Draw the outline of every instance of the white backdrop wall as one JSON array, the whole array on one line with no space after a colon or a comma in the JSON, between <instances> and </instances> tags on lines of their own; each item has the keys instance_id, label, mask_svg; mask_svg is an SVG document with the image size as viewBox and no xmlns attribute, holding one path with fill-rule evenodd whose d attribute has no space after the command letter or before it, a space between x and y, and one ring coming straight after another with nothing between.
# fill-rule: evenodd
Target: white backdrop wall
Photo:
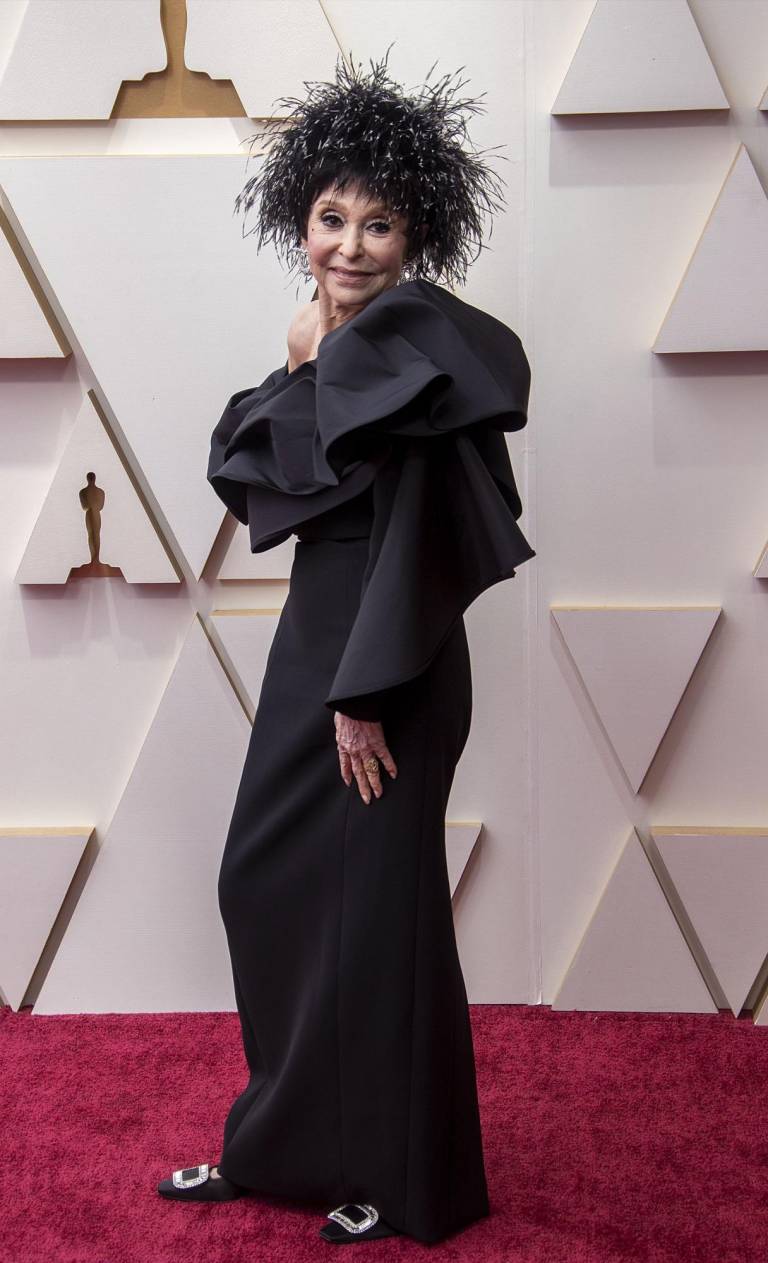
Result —
<instances>
[{"instance_id":1,"label":"white backdrop wall","mask_svg":"<svg viewBox=\"0 0 768 1263\"><path fill-rule=\"evenodd\" d=\"M739 145L745 143L764 187L768 188L768 119L757 110L768 80L768 5L696 1L690 6L731 105L730 114L687 113L548 117L593 5L555 2L530 6L526 45L530 93L527 215L531 237L527 338L534 365L532 417L536 475L535 517L538 629L535 768L540 886L542 999L551 1003L633 823L646 839L652 825L766 828L768 816L764 762L768 739L768 590L751 573L768 535L768 355L763 351L660 356L650 350ZM605 605L721 605L722 615L638 795L633 794L593 716L548 611L551 604ZM722 303L739 310L736 276L722 289Z\"/></svg>"},{"instance_id":2,"label":"white backdrop wall","mask_svg":"<svg viewBox=\"0 0 768 1263\"><path fill-rule=\"evenodd\" d=\"M550 114L594 7L588 0L326 0L311 13L332 36L309 72L295 4L259 4L259 50L235 84L253 116L308 77L329 78L339 43L359 57L389 55L394 76L416 84L437 57L439 73L464 65L470 93L487 92L488 113L471 127L476 144L504 146L508 207L461 295L507 322L522 338L534 372L529 425L509 443L526 513L520 523L538 553L513 579L483 595L466 615L473 659L474 723L449 805L449 820L484 822L454 899L459 946L470 1002L554 1002L634 825L652 856L651 827L696 825L725 831L768 824L761 766L767 727L765 656L768 593L751 572L768 534L765 352L656 356L650 349L741 141L767 185L766 115L756 111L768 78L768 0L694 0L690 7L730 103L731 112ZM41 890L40 866L5 865L15 884L0 883L8 932L0 941L0 991L13 1003L35 1001L35 1012L233 1007L213 887L274 612L285 597L285 580L244 554L232 519L224 527L205 478L205 440L229 395L284 362L284 332L296 299L273 260L259 255L230 213L253 123L240 117L0 125L0 195L9 233L72 349L71 357L0 352L0 423L3 427L0 720L3 741L0 854L18 855L20 833L78 826L89 840L73 881ZM639 792L632 792L549 611L553 605L715 606L723 609ZM16 578L91 389L178 571L178 582L128 583L120 579L20 585ZM572 1007L655 1007L711 1008L725 1002L682 907L674 927L694 976L710 985L670 1001L653 980L670 962L651 945L643 992L616 979L571 987ZM631 911L649 928L638 883L605 930L618 947ZM187 9L199 59L207 7L198 1ZM22 987L13 944L39 967ZM22 910L44 896L50 930ZM159 68L153 31L146 69ZM218 46L215 77L228 70ZM213 612L248 610L240 620Z\"/></svg>"}]
</instances>

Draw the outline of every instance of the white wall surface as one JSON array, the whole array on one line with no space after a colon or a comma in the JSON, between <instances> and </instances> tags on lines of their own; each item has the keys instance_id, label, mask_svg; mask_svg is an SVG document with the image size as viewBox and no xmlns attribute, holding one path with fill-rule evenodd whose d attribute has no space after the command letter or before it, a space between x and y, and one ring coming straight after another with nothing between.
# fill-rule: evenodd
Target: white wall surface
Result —
<instances>
[{"instance_id":1,"label":"white wall surface","mask_svg":"<svg viewBox=\"0 0 768 1263\"><path fill-rule=\"evenodd\" d=\"M525 510L521 525L538 554L516 577L484 594L466 614L474 672L474 723L452 793L449 818L485 822L453 905L470 1002L554 1002L634 826L652 858L651 827L765 828L768 813L763 767L768 729L768 593L751 572L768 536L768 356L765 351L655 356L650 350L740 143L768 188L767 118L757 110L768 79L768 0L691 0L691 9L731 110L552 116L551 112L593 8L592 0L329 0L322 7L337 39L359 59L382 54L394 38L389 66L407 84L420 80L437 57L440 71L464 67L472 95L486 90L488 110L471 129L480 146L504 144L508 207L461 295L506 321L522 337L533 371L529 426L508 440ZM124 794L196 611L207 621L213 608L274 608L284 597L285 583L270 570L251 583L218 579L233 531L223 530L198 581L201 536L190 559L164 515L185 521L184 488L150 476L132 450L125 453L185 576L182 584L130 585L118 579L20 588L14 577L87 389L92 388L118 429L140 425L130 411L152 394L142 374L141 303L113 280L133 273L145 304L167 304L174 317L163 381L193 362L227 385L216 408L201 395L211 430L230 392L261 379L281 361L269 312L284 290L278 269L246 237L232 254L231 197L223 197L219 230L208 197L205 228L186 203L164 210L153 182L158 233L140 206L140 232L115 237L115 269L101 265L93 278L96 324L85 317L82 285L72 312L51 278L68 277L94 267L69 178L66 220L51 200L43 266L33 239L46 215L23 216L1 194L27 157L127 162L153 155L185 155L185 189L194 189L194 156L241 155L255 126L250 119L188 118L24 126L0 122L0 201L74 353L68 358L0 358L0 417L6 458L0 464L0 828L80 827L95 830L31 982L26 1002L36 999L69 927L84 942L94 900L79 899L114 820L124 865L131 846ZM565 605L721 606L723 610L642 785L635 795L608 745L549 609ZM88 1010L69 953L48 1011ZM96 1008L141 1008L141 998L99 981ZM202 319L175 301L192 268ZM573 1007L590 1007L588 981L571 974L566 992ZM201 741L212 796L229 783ZM179 975L178 1006L205 1007L206 997L193 997ZM691 931L669 885L665 889L694 956ZM119 361L136 356L137 398ZM616 915L593 922L620 936L626 917ZM175 253L170 215L188 216ZM153 853L145 818L137 864ZM153 283L152 247L162 239L161 269ZM196 231L208 246L189 257ZM211 943L221 952L220 929L210 924ZM722 301L739 303L726 284Z\"/></svg>"},{"instance_id":2,"label":"white wall surface","mask_svg":"<svg viewBox=\"0 0 768 1263\"><path fill-rule=\"evenodd\" d=\"M768 728L768 590L751 572L768 535L768 355L764 352L656 356L649 351L740 142L744 142L766 188L768 184L768 134L765 115L757 112L768 75L768 4L693 0L691 7L731 104L730 115L653 114L552 118L548 114L593 6L590 1L539 0L527 8L530 270L528 276L528 347L534 361L530 440L536 444L535 546L537 550L537 750L533 773L537 788L543 1002L551 1003L634 823L644 840L654 825L765 826L768 809L764 768ZM593 727L591 713L548 612L555 604L720 604L724 610L638 795L634 795ZM738 293L725 290L721 301L738 304Z\"/></svg>"}]
</instances>

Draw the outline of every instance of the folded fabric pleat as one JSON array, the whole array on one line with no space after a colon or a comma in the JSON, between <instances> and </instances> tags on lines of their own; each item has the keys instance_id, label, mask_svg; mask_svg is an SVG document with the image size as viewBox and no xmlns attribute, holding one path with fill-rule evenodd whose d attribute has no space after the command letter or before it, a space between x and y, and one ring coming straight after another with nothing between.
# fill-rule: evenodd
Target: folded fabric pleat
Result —
<instances>
[{"instance_id":1,"label":"folded fabric pleat","mask_svg":"<svg viewBox=\"0 0 768 1263\"><path fill-rule=\"evenodd\" d=\"M537 555L516 523L523 512L504 434L526 426L531 372L519 337L502 322L424 279L384 290L355 316L322 337L317 358L288 373L287 364L273 371L260 385L232 395L212 436L207 479L238 520L248 524L252 551L262 551L286 539L302 524L373 486L374 520L360 606L326 704L339 711L357 704L369 714L386 704L390 690L422 673L468 605L491 584L515 574L515 567Z\"/></svg>"}]
</instances>

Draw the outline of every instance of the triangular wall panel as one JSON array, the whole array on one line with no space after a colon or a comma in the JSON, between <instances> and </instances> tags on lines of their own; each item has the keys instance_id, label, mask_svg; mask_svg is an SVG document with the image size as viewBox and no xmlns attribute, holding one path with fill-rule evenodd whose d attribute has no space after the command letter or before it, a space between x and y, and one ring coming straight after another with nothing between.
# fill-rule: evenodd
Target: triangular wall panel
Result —
<instances>
[{"instance_id":1,"label":"triangular wall panel","mask_svg":"<svg viewBox=\"0 0 768 1263\"><path fill-rule=\"evenodd\" d=\"M268 655L276 630L280 609L244 609L214 610L211 615L211 622L220 638L223 647L245 691L251 715L255 714Z\"/></svg>"},{"instance_id":2,"label":"triangular wall panel","mask_svg":"<svg viewBox=\"0 0 768 1263\"><path fill-rule=\"evenodd\" d=\"M768 829L726 829L658 826L651 831L674 886L734 1014L739 1014L768 954Z\"/></svg>"},{"instance_id":3,"label":"triangular wall panel","mask_svg":"<svg viewBox=\"0 0 768 1263\"><path fill-rule=\"evenodd\" d=\"M446 851L451 893L452 897L456 893L459 883L480 836L482 821L446 821Z\"/></svg>"},{"instance_id":4,"label":"triangular wall panel","mask_svg":"<svg viewBox=\"0 0 768 1263\"><path fill-rule=\"evenodd\" d=\"M0 182L8 199L10 225L29 246L86 361L108 420L117 426L145 480L152 508L176 556L182 554L198 578L222 523L225 508L206 479L211 434L232 394L259 383L286 360L286 332L302 294L302 284L288 281L274 250L257 253L232 205L244 182L244 154L127 155L0 158ZM262 159L256 154L247 169L254 176ZM194 259L208 258L206 267L194 267ZM215 247L215 267L208 257Z\"/></svg>"},{"instance_id":5,"label":"triangular wall panel","mask_svg":"<svg viewBox=\"0 0 768 1263\"><path fill-rule=\"evenodd\" d=\"M218 870L252 728L199 619L195 617L94 865L34 1008L37 1013L188 1011L234 1009L231 967L217 901Z\"/></svg>"},{"instance_id":6,"label":"triangular wall panel","mask_svg":"<svg viewBox=\"0 0 768 1263\"><path fill-rule=\"evenodd\" d=\"M13 1009L19 1008L68 889L92 832L91 827L75 828L0 828L0 989Z\"/></svg>"},{"instance_id":7,"label":"triangular wall panel","mask_svg":"<svg viewBox=\"0 0 768 1263\"><path fill-rule=\"evenodd\" d=\"M61 345L37 299L6 235L0 229L0 293L2 300L0 307L0 358L64 358L70 353L69 348Z\"/></svg>"},{"instance_id":8,"label":"triangular wall panel","mask_svg":"<svg viewBox=\"0 0 768 1263\"><path fill-rule=\"evenodd\" d=\"M716 1007L638 837L632 829L552 1004L554 1010L681 1012L718 1012Z\"/></svg>"},{"instance_id":9,"label":"triangular wall panel","mask_svg":"<svg viewBox=\"0 0 768 1263\"><path fill-rule=\"evenodd\" d=\"M768 989L767 989L754 1013L754 1024L758 1026L768 1026Z\"/></svg>"},{"instance_id":10,"label":"triangular wall panel","mask_svg":"<svg viewBox=\"0 0 768 1263\"><path fill-rule=\"evenodd\" d=\"M668 607L554 606L550 608L597 714L634 792L638 791L720 613L720 607Z\"/></svg>"},{"instance_id":11,"label":"triangular wall panel","mask_svg":"<svg viewBox=\"0 0 768 1263\"><path fill-rule=\"evenodd\" d=\"M768 542L767 542L752 572L755 578L764 579L768 578Z\"/></svg>"},{"instance_id":12,"label":"triangular wall panel","mask_svg":"<svg viewBox=\"0 0 768 1263\"><path fill-rule=\"evenodd\" d=\"M728 109L728 102L686 0L597 0L554 104L552 114L614 113L624 112Z\"/></svg>"},{"instance_id":13,"label":"triangular wall panel","mask_svg":"<svg viewBox=\"0 0 768 1263\"><path fill-rule=\"evenodd\" d=\"M746 148L740 145L675 294L652 349L658 353L708 352L768 350L768 199Z\"/></svg>"},{"instance_id":14,"label":"triangular wall panel","mask_svg":"<svg viewBox=\"0 0 768 1263\"><path fill-rule=\"evenodd\" d=\"M95 473L95 486L103 496L103 504L96 516L100 529L99 562L117 568L127 583L178 583L179 577L135 488L89 396L81 406L16 574L18 583L64 584L70 576L70 570L91 563L85 509L82 499L88 487L87 473Z\"/></svg>"}]
</instances>

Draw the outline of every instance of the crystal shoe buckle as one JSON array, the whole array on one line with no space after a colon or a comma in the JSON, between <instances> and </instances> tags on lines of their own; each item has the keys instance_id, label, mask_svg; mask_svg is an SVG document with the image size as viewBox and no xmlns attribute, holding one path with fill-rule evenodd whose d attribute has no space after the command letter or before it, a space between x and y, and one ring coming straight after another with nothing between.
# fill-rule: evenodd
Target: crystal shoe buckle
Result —
<instances>
[{"instance_id":1,"label":"crystal shoe buckle","mask_svg":"<svg viewBox=\"0 0 768 1263\"><path fill-rule=\"evenodd\" d=\"M173 1172L172 1180L175 1187L181 1189L196 1187L204 1183L209 1178L209 1164L203 1164L196 1167L177 1170Z\"/></svg>"},{"instance_id":2,"label":"crystal shoe buckle","mask_svg":"<svg viewBox=\"0 0 768 1263\"><path fill-rule=\"evenodd\" d=\"M329 1212L327 1217L333 1220L350 1232L356 1234L364 1232L378 1221L379 1216L378 1212L372 1205L352 1203L359 1209L365 1212L366 1218L357 1223L343 1213L343 1208L339 1207Z\"/></svg>"}]
</instances>

